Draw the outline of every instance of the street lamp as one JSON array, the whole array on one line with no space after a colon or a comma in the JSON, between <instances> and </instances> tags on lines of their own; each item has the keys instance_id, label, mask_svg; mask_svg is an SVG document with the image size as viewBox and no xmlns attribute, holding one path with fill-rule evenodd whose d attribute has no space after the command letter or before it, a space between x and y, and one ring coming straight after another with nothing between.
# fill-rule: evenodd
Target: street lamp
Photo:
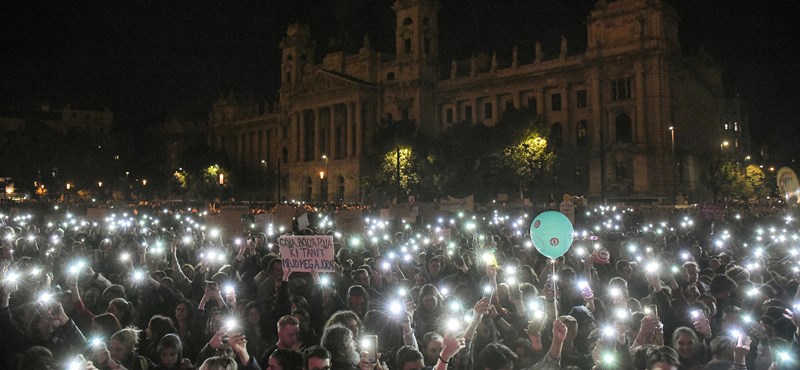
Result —
<instances>
[{"instance_id":1,"label":"street lamp","mask_svg":"<svg viewBox=\"0 0 800 370\"><path fill-rule=\"evenodd\" d=\"M670 131L671 139L671 152L673 165L672 166L673 171L677 165L675 153L675 130L674 126L669 126L668 129ZM672 177L672 201L675 202L676 194L676 187L675 183L677 179L676 178L673 172Z\"/></svg>"},{"instance_id":2,"label":"street lamp","mask_svg":"<svg viewBox=\"0 0 800 370\"><path fill-rule=\"evenodd\" d=\"M330 176L329 165L329 159L326 154L322 154L321 157L325 162L325 170L320 172L321 184L320 188L321 192L320 196L321 200L326 201L328 200L328 185ZM325 178L325 173L328 173L328 179Z\"/></svg>"}]
</instances>

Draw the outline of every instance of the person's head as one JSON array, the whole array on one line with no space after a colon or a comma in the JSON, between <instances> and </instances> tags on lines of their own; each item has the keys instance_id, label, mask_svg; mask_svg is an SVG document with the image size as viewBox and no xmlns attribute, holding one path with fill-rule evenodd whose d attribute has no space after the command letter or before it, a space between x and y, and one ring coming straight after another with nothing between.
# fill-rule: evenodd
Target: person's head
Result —
<instances>
[{"instance_id":1,"label":"person's head","mask_svg":"<svg viewBox=\"0 0 800 370\"><path fill-rule=\"evenodd\" d=\"M337 324L341 325L347 328L351 331L353 338L357 340L361 332L363 332L363 324L361 320L354 312L350 311L339 311L332 315L328 320L325 325L326 329L331 326Z\"/></svg>"},{"instance_id":2,"label":"person's head","mask_svg":"<svg viewBox=\"0 0 800 370\"><path fill-rule=\"evenodd\" d=\"M367 269L362 268L353 272L352 277L354 284L357 284L363 286L370 286L370 275Z\"/></svg>"},{"instance_id":3,"label":"person's head","mask_svg":"<svg viewBox=\"0 0 800 370\"><path fill-rule=\"evenodd\" d=\"M278 343L285 348L291 348L298 342L299 338L300 322L293 316L286 315L280 318L277 325Z\"/></svg>"},{"instance_id":4,"label":"person's head","mask_svg":"<svg viewBox=\"0 0 800 370\"><path fill-rule=\"evenodd\" d=\"M659 346L647 352L647 358L648 370L677 370L680 363L678 355L674 349L666 346Z\"/></svg>"},{"instance_id":5,"label":"person's head","mask_svg":"<svg viewBox=\"0 0 800 370\"><path fill-rule=\"evenodd\" d=\"M160 315L155 315L151 317L151 318L145 330L146 335L147 339L151 342L156 342L160 340L163 336L169 333L175 333L176 331L172 321L170 318Z\"/></svg>"},{"instance_id":6,"label":"person's head","mask_svg":"<svg viewBox=\"0 0 800 370\"><path fill-rule=\"evenodd\" d=\"M173 368L182 358L182 343L179 337L176 334L170 333L163 336L158 342L157 351L161 365L166 368Z\"/></svg>"},{"instance_id":7,"label":"person's head","mask_svg":"<svg viewBox=\"0 0 800 370\"><path fill-rule=\"evenodd\" d=\"M721 335L716 337L711 341L710 346L710 350L712 358L716 360L720 360L724 361L733 362L733 349L735 345L735 339L731 337L725 335Z\"/></svg>"},{"instance_id":8,"label":"person's head","mask_svg":"<svg viewBox=\"0 0 800 370\"><path fill-rule=\"evenodd\" d=\"M717 303L724 306L723 302L725 302L733 291L737 288L737 283L727 275L720 274L714 276L709 287L709 294L715 298Z\"/></svg>"},{"instance_id":9,"label":"person's head","mask_svg":"<svg viewBox=\"0 0 800 370\"><path fill-rule=\"evenodd\" d=\"M690 359L695 356L698 344L701 343L693 330L687 327L680 327L673 332L672 341L674 348L680 357L686 359Z\"/></svg>"},{"instance_id":10,"label":"person's head","mask_svg":"<svg viewBox=\"0 0 800 370\"><path fill-rule=\"evenodd\" d=\"M354 366L358 364L361 359L357 350L356 342L350 329L340 324L335 324L326 328L321 339L321 345L331 353L331 362L336 362L345 363Z\"/></svg>"},{"instance_id":11,"label":"person's head","mask_svg":"<svg viewBox=\"0 0 800 370\"><path fill-rule=\"evenodd\" d=\"M269 358L267 369L272 370L300 370L303 366L303 356L299 353L289 349L276 349Z\"/></svg>"},{"instance_id":12,"label":"person's head","mask_svg":"<svg viewBox=\"0 0 800 370\"><path fill-rule=\"evenodd\" d=\"M698 279L699 273L699 266L694 261L684 262L683 267L684 278L685 278L687 282L691 283L695 283Z\"/></svg>"},{"instance_id":13,"label":"person's head","mask_svg":"<svg viewBox=\"0 0 800 370\"><path fill-rule=\"evenodd\" d=\"M478 363L481 364L484 370L512 370L517 359L517 355L510 349L504 345L495 343L490 343L480 351L478 358Z\"/></svg>"},{"instance_id":14,"label":"person's head","mask_svg":"<svg viewBox=\"0 0 800 370\"><path fill-rule=\"evenodd\" d=\"M429 274L434 277L438 276L441 270L442 264L439 258L440 257L434 257L428 262L428 266L427 266Z\"/></svg>"},{"instance_id":15,"label":"person's head","mask_svg":"<svg viewBox=\"0 0 800 370\"><path fill-rule=\"evenodd\" d=\"M271 265L270 271L272 275L273 278L279 281L282 279L283 273L282 265L282 261L280 258L276 258L272 260Z\"/></svg>"},{"instance_id":16,"label":"person's head","mask_svg":"<svg viewBox=\"0 0 800 370\"><path fill-rule=\"evenodd\" d=\"M442 349L444 344L444 340L442 336L436 332L427 332L423 337L422 341L421 346L425 360L425 364L429 366L433 366L436 362Z\"/></svg>"},{"instance_id":17,"label":"person's head","mask_svg":"<svg viewBox=\"0 0 800 370\"><path fill-rule=\"evenodd\" d=\"M441 304L442 298L438 290L434 285L430 284L426 284L420 288L418 295L418 303L421 309L425 311L432 312L436 310Z\"/></svg>"},{"instance_id":18,"label":"person's head","mask_svg":"<svg viewBox=\"0 0 800 370\"><path fill-rule=\"evenodd\" d=\"M630 279L632 272L632 268L629 261L624 260L620 260L616 262L615 267L616 270L618 275L624 279Z\"/></svg>"},{"instance_id":19,"label":"person's head","mask_svg":"<svg viewBox=\"0 0 800 370\"><path fill-rule=\"evenodd\" d=\"M175 319L180 322L183 322L191 319L191 303L187 300L182 300L177 303L175 310Z\"/></svg>"},{"instance_id":20,"label":"person's head","mask_svg":"<svg viewBox=\"0 0 800 370\"><path fill-rule=\"evenodd\" d=\"M123 298L115 298L108 303L107 312L115 316L119 320L121 325L125 326L130 323L130 316L132 308L129 302Z\"/></svg>"},{"instance_id":21,"label":"person's head","mask_svg":"<svg viewBox=\"0 0 800 370\"><path fill-rule=\"evenodd\" d=\"M118 319L113 315L109 313L103 313L94 317L92 324L91 329L92 334L97 336L101 338L104 342L107 342L113 334L122 329L121 325Z\"/></svg>"},{"instance_id":22,"label":"person's head","mask_svg":"<svg viewBox=\"0 0 800 370\"><path fill-rule=\"evenodd\" d=\"M303 354L302 362L304 370L330 370L331 362L331 355L329 351L320 345L316 345L306 349Z\"/></svg>"},{"instance_id":23,"label":"person's head","mask_svg":"<svg viewBox=\"0 0 800 370\"><path fill-rule=\"evenodd\" d=\"M365 289L360 285L353 285L348 289L347 296L347 300L348 308L352 311L356 313L359 317L363 317L368 309L369 303L369 296Z\"/></svg>"},{"instance_id":24,"label":"person's head","mask_svg":"<svg viewBox=\"0 0 800 370\"><path fill-rule=\"evenodd\" d=\"M581 306L575 306L570 310L569 315L575 319L577 323L577 330L576 334L579 338L588 339L589 335L596 327L595 320L594 316L590 310L585 306L579 305Z\"/></svg>"},{"instance_id":25,"label":"person's head","mask_svg":"<svg viewBox=\"0 0 800 370\"><path fill-rule=\"evenodd\" d=\"M130 328L125 328L118 331L112 336L109 342L109 352L113 360L120 362L128 361L135 353L140 330L128 327Z\"/></svg>"},{"instance_id":26,"label":"person's head","mask_svg":"<svg viewBox=\"0 0 800 370\"><path fill-rule=\"evenodd\" d=\"M628 284L626 280L620 277L615 277L610 279L608 285L609 292L611 292L613 300L617 300L617 297L614 297L615 294L620 294L620 299L626 299L628 296Z\"/></svg>"},{"instance_id":27,"label":"person's head","mask_svg":"<svg viewBox=\"0 0 800 370\"><path fill-rule=\"evenodd\" d=\"M420 351L413 347L409 346L404 346L399 348L395 356L396 366L396 370L422 370L425 366L423 355Z\"/></svg>"},{"instance_id":28,"label":"person's head","mask_svg":"<svg viewBox=\"0 0 800 370\"><path fill-rule=\"evenodd\" d=\"M198 370L238 370L237 364L233 358L225 356L215 356L209 358L205 360Z\"/></svg>"},{"instance_id":29,"label":"person's head","mask_svg":"<svg viewBox=\"0 0 800 370\"><path fill-rule=\"evenodd\" d=\"M24 356L22 359L22 369L41 370L45 370L56 369L57 367L53 358L52 352L47 348L40 346L33 346L25 351Z\"/></svg>"}]
</instances>

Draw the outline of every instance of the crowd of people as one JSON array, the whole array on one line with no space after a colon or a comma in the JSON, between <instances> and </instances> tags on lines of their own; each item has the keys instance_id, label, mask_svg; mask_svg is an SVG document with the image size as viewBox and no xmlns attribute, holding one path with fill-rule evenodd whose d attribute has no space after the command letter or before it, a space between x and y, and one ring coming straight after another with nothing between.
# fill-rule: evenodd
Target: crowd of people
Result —
<instances>
[{"instance_id":1,"label":"crowd of people","mask_svg":"<svg viewBox=\"0 0 800 370\"><path fill-rule=\"evenodd\" d=\"M63 209L34 213L0 213L2 288L0 315L3 369L190 369L351 370L674 369L800 369L800 301L798 297L800 234L791 210L781 206L755 207L731 206L715 221L692 209L592 207L576 209L574 241L567 254L554 260L542 257L528 235L533 213L500 211L444 214L428 223L417 225L368 217L359 233L337 230L330 214L316 213L307 229L279 230L269 225L235 235L223 235L199 211L170 209L116 210L103 219L87 219ZM299 272L283 266L277 241L281 235L319 235L331 235L335 242L334 272Z\"/></svg>"}]
</instances>

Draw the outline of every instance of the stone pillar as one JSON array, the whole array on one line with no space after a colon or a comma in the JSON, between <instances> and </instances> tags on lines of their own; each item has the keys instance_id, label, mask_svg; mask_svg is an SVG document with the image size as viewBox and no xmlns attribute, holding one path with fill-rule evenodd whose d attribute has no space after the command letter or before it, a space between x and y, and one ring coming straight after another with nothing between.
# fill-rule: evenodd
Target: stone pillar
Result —
<instances>
[{"instance_id":1,"label":"stone pillar","mask_svg":"<svg viewBox=\"0 0 800 370\"><path fill-rule=\"evenodd\" d=\"M313 159L307 159L307 161L310 160L314 161L319 159L321 154L320 152L321 144L321 135L320 108L316 108L313 110L314 118L314 139L313 137L314 142Z\"/></svg>"},{"instance_id":2,"label":"stone pillar","mask_svg":"<svg viewBox=\"0 0 800 370\"><path fill-rule=\"evenodd\" d=\"M634 71L635 75L634 80L634 89L636 109L635 120L636 129L635 134L635 142L638 148L646 148L647 146L646 118L645 97L645 92L643 66L641 61L634 62Z\"/></svg>"},{"instance_id":3,"label":"stone pillar","mask_svg":"<svg viewBox=\"0 0 800 370\"><path fill-rule=\"evenodd\" d=\"M546 96L544 90L544 88L540 88L536 90L537 109L537 113L540 115L544 116L546 112Z\"/></svg>"},{"instance_id":4,"label":"stone pillar","mask_svg":"<svg viewBox=\"0 0 800 370\"><path fill-rule=\"evenodd\" d=\"M336 149L337 137L336 138L338 120L336 112L338 111L336 109L339 104L335 104L330 106L329 132L329 149L327 154L330 161L336 158L337 153ZM330 180L329 182L329 188L330 186Z\"/></svg>"},{"instance_id":5,"label":"stone pillar","mask_svg":"<svg viewBox=\"0 0 800 370\"><path fill-rule=\"evenodd\" d=\"M360 156L362 151L363 123L363 107L361 102L357 100L356 105L356 128L355 137L356 135L355 141L356 145L355 149L356 153L355 152L356 156Z\"/></svg>"},{"instance_id":6,"label":"stone pillar","mask_svg":"<svg viewBox=\"0 0 800 370\"><path fill-rule=\"evenodd\" d=\"M561 105L563 122L563 135L565 135L562 140L564 145L567 147L574 147L575 145L574 125L570 121L570 99L568 82L565 81L562 85L560 90L561 96Z\"/></svg>"},{"instance_id":7,"label":"stone pillar","mask_svg":"<svg viewBox=\"0 0 800 370\"><path fill-rule=\"evenodd\" d=\"M353 156L353 146L354 142L353 133L354 126L353 121L353 111L352 102L347 102L346 105L346 157L349 158Z\"/></svg>"},{"instance_id":8,"label":"stone pillar","mask_svg":"<svg viewBox=\"0 0 800 370\"><path fill-rule=\"evenodd\" d=\"M299 113L298 132L299 141L298 152L298 162L303 162L307 160L305 150L305 135L306 137L305 128L305 124L307 111L302 111Z\"/></svg>"},{"instance_id":9,"label":"stone pillar","mask_svg":"<svg viewBox=\"0 0 800 370\"><path fill-rule=\"evenodd\" d=\"M604 130L602 125L604 125L602 99L602 89L598 71L594 70L590 71L592 121L590 123L590 137L589 147L594 149L593 153L597 153L590 162L590 194L600 194L602 189L602 179L600 159L600 137ZM605 146L609 145L606 141Z\"/></svg>"}]
</instances>

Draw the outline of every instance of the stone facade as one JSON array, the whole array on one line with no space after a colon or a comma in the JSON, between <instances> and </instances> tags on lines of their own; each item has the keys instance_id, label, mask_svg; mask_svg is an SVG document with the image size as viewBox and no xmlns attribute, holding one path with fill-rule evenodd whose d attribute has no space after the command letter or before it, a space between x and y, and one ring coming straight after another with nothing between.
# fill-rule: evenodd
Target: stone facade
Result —
<instances>
[{"instance_id":1,"label":"stone facade","mask_svg":"<svg viewBox=\"0 0 800 370\"><path fill-rule=\"evenodd\" d=\"M678 18L671 6L660 0L598 1L587 20L588 44L585 52L571 53L566 38L562 39L558 56L546 57L537 41L533 61L518 60L516 47L505 61L499 62L497 54L477 56L465 61L439 62L437 14L439 5L435 0L396 0L393 10L397 14L395 56L372 50L367 38L358 54L330 53L317 65L308 25L291 24L282 42L281 81L279 104L260 113L256 102L222 98L215 104L209 122L208 144L226 151L240 168L256 169L261 163L277 173L280 160L283 199L360 201L361 163L378 125L412 121L417 128L436 135L458 121L494 125L506 108L527 108L542 116L550 126L550 140L555 142L558 151L575 161L578 187L588 196L663 197L680 193L703 196L701 177L709 158L717 158L727 148L732 156L746 153L748 142L738 103L726 97L719 67L711 61L681 56L678 38ZM737 122L737 147L720 147L720 143L732 134L721 127Z\"/></svg>"}]
</instances>

